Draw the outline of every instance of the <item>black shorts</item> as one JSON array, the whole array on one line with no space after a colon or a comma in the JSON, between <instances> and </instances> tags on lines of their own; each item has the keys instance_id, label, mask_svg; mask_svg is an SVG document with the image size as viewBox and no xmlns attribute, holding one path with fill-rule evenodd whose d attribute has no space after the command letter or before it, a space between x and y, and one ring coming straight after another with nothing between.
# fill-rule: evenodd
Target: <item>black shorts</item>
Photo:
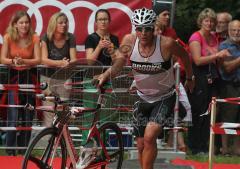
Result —
<instances>
[{"instance_id":1,"label":"black shorts","mask_svg":"<svg viewBox=\"0 0 240 169\"><path fill-rule=\"evenodd\" d=\"M173 114L174 107L176 99L176 98L175 94L172 95L167 97L160 101L155 102L153 103L149 103L145 101L141 100L138 101L134 104L133 109L133 121L134 135L137 137L143 137L146 126L149 122L154 122L162 126L170 125L170 126L174 123Z\"/></svg>"}]
</instances>

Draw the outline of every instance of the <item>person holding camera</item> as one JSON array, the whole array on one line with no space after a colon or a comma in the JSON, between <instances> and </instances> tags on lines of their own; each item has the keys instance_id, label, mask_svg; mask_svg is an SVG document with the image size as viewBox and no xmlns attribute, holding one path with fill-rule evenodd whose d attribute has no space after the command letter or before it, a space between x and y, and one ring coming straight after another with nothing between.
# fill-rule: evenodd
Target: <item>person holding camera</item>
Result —
<instances>
[{"instance_id":1,"label":"person holding camera","mask_svg":"<svg viewBox=\"0 0 240 169\"><path fill-rule=\"evenodd\" d=\"M192 93L189 94L189 99L191 104L192 110L192 120L193 126L189 130L189 146L193 154L206 153L208 152L209 128L209 116L199 116L207 111L207 110L212 97L217 95L217 87L219 77L218 74L218 69L217 67L222 58L229 56L230 54L226 48L218 53L218 40L215 32L211 31L215 29L216 19L216 14L213 10L209 8L205 8L198 16L197 23L200 29L192 34L189 40L189 44L191 56L193 61L192 65L193 67L193 73L195 76L195 87Z\"/></svg>"},{"instance_id":2,"label":"person holding camera","mask_svg":"<svg viewBox=\"0 0 240 169\"><path fill-rule=\"evenodd\" d=\"M95 16L96 32L93 33L89 35L88 36L85 42L86 56L88 60L88 64L93 65L97 65L95 64L99 62L103 65L105 66L109 66L113 63L112 62L114 59L112 54L114 50L115 49L119 47L119 42L118 37L110 33L109 28L111 20L111 16L109 11L106 9L100 9L96 12Z\"/></svg>"}]
</instances>

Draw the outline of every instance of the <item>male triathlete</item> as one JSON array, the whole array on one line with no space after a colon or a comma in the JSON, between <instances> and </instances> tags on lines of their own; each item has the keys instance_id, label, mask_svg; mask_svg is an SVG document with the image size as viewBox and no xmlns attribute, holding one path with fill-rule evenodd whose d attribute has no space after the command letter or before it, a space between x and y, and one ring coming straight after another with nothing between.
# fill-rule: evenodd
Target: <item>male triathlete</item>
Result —
<instances>
[{"instance_id":1,"label":"male triathlete","mask_svg":"<svg viewBox=\"0 0 240 169\"><path fill-rule=\"evenodd\" d=\"M188 55L185 50L178 45L176 43L173 39L159 35L157 36L154 35L154 23L156 19L156 15L153 10L142 8L134 11L132 18L132 23L135 27L136 33L128 34L124 37L119 49L116 53L116 61L111 68L110 68L98 77L100 85L110 78L116 76L125 64L128 57L130 59L136 85L138 95L140 97L138 102L134 106L134 133L136 136L140 164L143 169L153 169L154 161L157 155L157 147L156 140L158 136L162 131L162 126L172 120L171 116L173 112L175 101L175 94L174 86L175 82L172 57L173 55L180 56L185 66L186 74L187 78L186 85L191 92L194 86L194 79Z\"/></svg>"}]
</instances>

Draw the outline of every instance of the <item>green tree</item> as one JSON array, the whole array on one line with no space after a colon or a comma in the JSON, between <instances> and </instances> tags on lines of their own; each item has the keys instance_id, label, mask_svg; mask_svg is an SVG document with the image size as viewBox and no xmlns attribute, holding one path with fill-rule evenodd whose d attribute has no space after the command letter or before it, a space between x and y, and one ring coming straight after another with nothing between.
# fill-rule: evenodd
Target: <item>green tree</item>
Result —
<instances>
[{"instance_id":1,"label":"green tree","mask_svg":"<svg viewBox=\"0 0 240 169\"><path fill-rule=\"evenodd\" d=\"M217 12L226 11L232 14L234 20L235 19L240 19L240 1L234 0L177 0L176 5L176 13L174 21L174 28L176 29L178 36L186 42L187 42L192 33L198 29L196 22L198 15L203 9L208 7L214 9L216 13Z\"/></svg>"}]
</instances>

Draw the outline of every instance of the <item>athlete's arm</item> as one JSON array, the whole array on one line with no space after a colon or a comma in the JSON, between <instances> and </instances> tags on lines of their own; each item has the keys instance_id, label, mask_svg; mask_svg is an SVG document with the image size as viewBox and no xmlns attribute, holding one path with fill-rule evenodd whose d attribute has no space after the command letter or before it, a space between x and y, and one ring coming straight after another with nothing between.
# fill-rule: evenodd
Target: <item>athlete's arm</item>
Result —
<instances>
[{"instance_id":1,"label":"athlete's arm","mask_svg":"<svg viewBox=\"0 0 240 169\"><path fill-rule=\"evenodd\" d=\"M195 81L196 80L192 79L193 75L192 67L188 54L185 49L176 43L174 39L168 38L167 37L165 41L166 43L166 49L170 49L168 51L170 52L168 56L170 57L174 55L178 57L182 60L186 73L186 79L189 79L186 82L186 84L191 93L192 92L195 85Z\"/></svg>"},{"instance_id":2,"label":"athlete's arm","mask_svg":"<svg viewBox=\"0 0 240 169\"><path fill-rule=\"evenodd\" d=\"M112 78L114 78L122 69L126 64L126 62L132 51L134 42L136 37L134 34L127 34L129 35L125 35L120 46L118 50L117 49L114 55L113 53L115 59L113 60L115 60L112 66L102 74L101 74L96 78L99 80L99 84L100 86L109 79Z\"/></svg>"}]
</instances>

